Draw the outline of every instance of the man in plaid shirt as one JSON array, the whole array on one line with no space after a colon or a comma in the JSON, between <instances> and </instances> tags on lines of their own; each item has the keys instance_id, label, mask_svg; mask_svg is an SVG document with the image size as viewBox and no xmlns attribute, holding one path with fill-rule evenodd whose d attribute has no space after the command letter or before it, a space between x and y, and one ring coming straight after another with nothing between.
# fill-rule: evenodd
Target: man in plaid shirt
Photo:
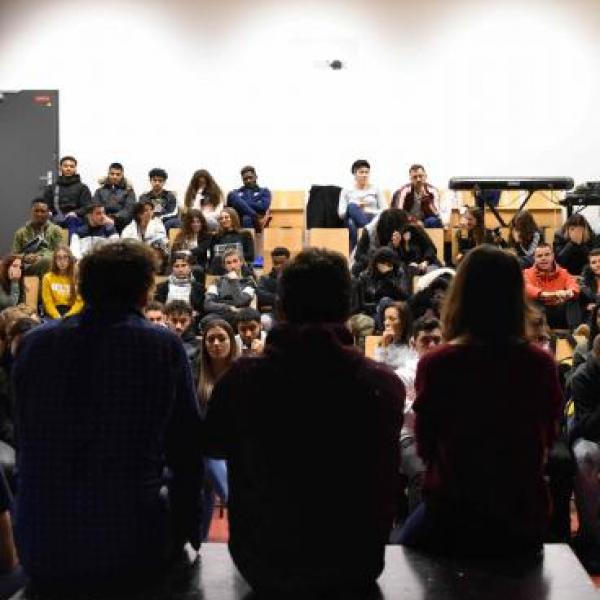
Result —
<instances>
[{"instance_id":1,"label":"man in plaid shirt","mask_svg":"<svg viewBox=\"0 0 600 600\"><path fill-rule=\"evenodd\" d=\"M189 365L181 342L175 334L144 319L140 311L145 304L155 275L151 251L135 241L110 243L85 256L80 265L80 290L87 308L79 315L41 327L24 337L13 371L19 427L19 487L16 530L19 551L24 568L37 588L66 591L134 584L140 575L147 584L149 574L160 574L169 563L180 556L187 541L198 550L200 539L200 492L203 477L199 429L199 416Z\"/></svg>"}]
</instances>

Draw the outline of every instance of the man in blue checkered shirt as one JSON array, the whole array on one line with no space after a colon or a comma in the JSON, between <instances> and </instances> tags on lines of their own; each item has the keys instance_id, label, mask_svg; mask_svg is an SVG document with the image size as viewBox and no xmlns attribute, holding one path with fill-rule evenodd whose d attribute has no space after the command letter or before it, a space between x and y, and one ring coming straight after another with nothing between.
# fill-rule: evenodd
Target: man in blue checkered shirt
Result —
<instances>
[{"instance_id":1,"label":"man in blue checkered shirt","mask_svg":"<svg viewBox=\"0 0 600 600\"><path fill-rule=\"evenodd\" d=\"M154 279L154 264L150 250L138 243L120 241L106 245L85 256L80 265L80 290L87 307L80 315L43 326L24 337L13 371L18 418L19 451L18 456L19 482L16 530L18 547L23 566L37 588L68 591L102 587L118 587L162 573L172 560L180 556L187 541L198 550L200 542L200 492L203 478L199 430L200 420L189 365L180 339L170 331L146 321L140 311L145 304Z\"/></svg>"}]
</instances>

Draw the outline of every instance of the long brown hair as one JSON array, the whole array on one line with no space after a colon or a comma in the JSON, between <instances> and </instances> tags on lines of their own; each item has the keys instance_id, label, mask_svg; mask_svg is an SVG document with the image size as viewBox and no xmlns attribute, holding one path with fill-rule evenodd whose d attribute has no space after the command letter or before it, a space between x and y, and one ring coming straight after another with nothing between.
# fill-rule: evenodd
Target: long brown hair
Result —
<instances>
[{"instance_id":1,"label":"long brown hair","mask_svg":"<svg viewBox=\"0 0 600 600\"><path fill-rule=\"evenodd\" d=\"M390 308L396 309L401 328L399 338L394 342L405 345L408 344L412 335L413 325L413 319L412 312L408 303L400 301L392 302L385 306L383 313L384 320L385 322L385 312Z\"/></svg>"},{"instance_id":2,"label":"long brown hair","mask_svg":"<svg viewBox=\"0 0 600 600\"><path fill-rule=\"evenodd\" d=\"M177 248L185 246L189 239L195 237L203 237L209 234L206 220L201 210L197 209L190 209L181 215L182 228L176 236L173 243L173 248L177 247ZM196 235L192 230L192 223L194 219L198 219L201 224L201 231Z\"/></svg>"},{"instance_id":3,"label":"long brown hair","mask_svg":"<svg viewBox=\"0 0 600 600\"><path fill-rule=\"evenodd\" d=\"M50 270L54 275L63 275L58 267L56 259L58 253L62 252L67 254L69 259L69 264L66 271L66 276L68 277L70 286L69 302L70 306L74 304L77 298L77 280L75 264L76 263L75 258L69 247L61 244L57 247L52 256L52 260Z\"/></svg>"},{"instance_id":4,"label":"long brown hair","mask_svg":"<svg viewBox=\"0 0 600 600\"><path fill-rule=\"evenodd\" d=\"M476 207L469 207L466 212L475 218L475 225L472 231L472 233L476 246L478 246L483 243L485 235L484 214L480 208Z\"/></svg>"},{"instance_id":5,"label":"long brown hair","mask_svg":"<svg viewBox=\"0 0 600 600\"><path fill-rule=\"evenodd\" d=\"M522 210L514 218L511 224L509 232L509 239L512 246L518 245L514 238L514 230L518 231L520 236L520 240L519 244L524 247L528 247L531 243L536 232L539 232L539 228L535 220L530 212L526 210Z\"/></svg>"},{"instance_id":6,"label":"long brown hair","mask_svg":"<svg viewBox=\"0 0 600 600\"><path fill-rule=\"evenodd\" d=\"M504 344L525 337L527 314L522 273L516 257L491 245L484 244L469 252L461 262L446 298L442 312L442 320L444 339L451 341L464 336L475 341L491 344Z\"/></svg>"},{"instance_id":7,"label":"long brown hair","mask_svg":"<svg viewBox=\"0 0 600 600\"><path fill-rule=\"evenodd\" d=\"M206 341L208 333L213 329L218 327L224 330L227 334L230 344L230 351L227 358L228 362L228 369L238 356L238 348L235 338L235 334L230 324L221 319L213 319L203 328L199 367L198 398L201 406L206 407L210 399L214 387L218 380L213 371L212 366L212 360L206 348Z\"/></svg>"},{"instance_id":8,"label":"long brown hair","mask_svg":"<svg viewBox=\"0 0 600 600\"><path fill-rule=\"evenodd\" d=\"M202 202L203 205L210 204L214 209L221 203L223 196L222 191L210 173L206 169L201 169L194 172L187 189L184 199L184 205L186 209L190 209L198 192L200 185L199 183L201 178L205 178L206 185L203 191L204 198Z\"/></svg>"},{"instance_id":9,"label":"long brown hair","mask_svg":"<svg viewBox=\"0 0 600 600\"><path fill-rule=\"evenodd\" d=\"M226 231L231 231L240 232L241 226L238 214L236 210L230 207L224 207L221 212L225 212L230 215L231 219L231 230ZM217 236L221 235L226 232L222 228L220 224L217 232Z\"/></svg>"},{"instance_id":10,"label":"long brown hair","mask_svg":"<svg viewBox=\"0 0 600 600\"><path fill-rule=\"evenodd\" d=\"M0 285L6 294L10 294L10 281L8 275L9 270L16 259L21 260L22 267L21 268L21 277L19 284L21 292L20 296L23 297L24 289L23 277L24 271L23 259L22 255L10 254L3 259L0 265Z\"/></svg>"}]
</instances>

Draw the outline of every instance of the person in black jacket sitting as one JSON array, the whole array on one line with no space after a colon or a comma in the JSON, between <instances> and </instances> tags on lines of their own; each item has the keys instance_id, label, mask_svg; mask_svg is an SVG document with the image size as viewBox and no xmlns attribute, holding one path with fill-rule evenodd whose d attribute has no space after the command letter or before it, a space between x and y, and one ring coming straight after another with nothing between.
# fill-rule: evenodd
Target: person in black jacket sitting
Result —
<instances>
[{"instance_id":1,"label":"person in black jacket sitting","mask_svg":"<svg viewBox=\"0 0 600 600\"><path fill-rule=\"evenodd\" d=\"M161 283L157 286L155 294L155 299L161 303L165 304L174 300L180 300L189 304L197 315L201 315L204 303L204 283L196 281L192 275L190 259L188 254L184 253L176 253L172 256L171 263L172 267L171 274L168 280Z\"/></svg>"},{"instance_id":2,"label":"person in black jacket sitting","mask_svg":"<svg viewBox=\"0 0 600 600\"><path fill-rule=\"evenodd\" d=\"M283 269L288 263L290 259L290 251L284 247L276 247L271 251L272 268L269 273L260 277L257 287L257 300L259 311L273 313L276 303L278 278Z\"/></svg>"},{"instance_id":3,"label":"person in black jacket sitting","mask_svg":"<svg viewBox=\"0 0 600 600\"><path fill-rule=\"evenodd\" d=\"M77 170L77 160L71 156L65 156L60 159L59 167L60 173L56 184L47 186L44 192L44 198L52 214L52 221L64 229L68 229L70 235L84 224L83 217L87 206L91 200L91 193L87 185L83 184Z\"/></svg>"},{"instance_id":4,"label":"person in black jacket sitting","mask_svg":"<svg viewBox=\"0 0 600 600\"><path fill-rule=\"evenodd\" d=\"M95 191L93 199L104 206L107 216L106 221L113 224L119 233L133 220L133 209L136 202L136 195L131 185L125 177L123 165L115 162L110 165L107 177L100 180L101 186Z\"/></svg>"},{"instance_id":5,"label":"person in black jacket sitting","mask_svg":"<svg viewBox=\"0 0 600 600\"><path fill-rule=\"evenodd\" d=\"M387 247L377 249L373 256L369 268L361 274L355 282L355 311L374 317L377 311L378 304L385 298L397 301L409 298L408 282L404 274L399 261L393 250Z\"/></svg>"},{"instance_id":6,"label":"person in black jacket sitting","mask_svg":"<svg viewBox=\"0 0 600 600\"><path fill-rule=\"evenodd\" d=\"M553 242L555 258L558 264L566 269L573 275L580 275L585 266L588 264L588 256L591 250L599 246L599 242L598 238L594 233L590 225L583 215L579 214L575 214L567 219L560 231L555 234Z\"/></svg>"},{"instance_id":7,"label":"person in black jacket sitting","mask_svg":"<svg viewBox=\"0 0 600 600\"><path fill-rule=\"evenodd\" d=\"M211 260L209 270L211 274L221 275L225 273L225 269L223 263L223 258L225 251L233 248L239 251L240 255L244 260L247 265L251 267L254 261L254 241L250 233L241 229L239 218L237 212L232 208L225 206L218 217L219 227L213 239L211 247Z\"/></svg>"},{"instance_id":8,"label":"person in black jacket sitting","mask_svg":"<svg viewBox=\"0 0 600 600\"><path fill-rule=\"evenodd\" d=\"M368 267L370 258L378 248L392 244L394 239L398 241L398 236L403 232L410 232L410 245L421 259L421 263L426 263L426 268L439 265L435 244L423 228L409 224L406 210L391 208L385 210L378 215L364 228L355 252L352 274L356 277Z\"/></svg>"},{"instance_id":9,"label":"person in black jacket sitting","mask_svg":"<svg viewBox=\"0 0 600 600\"><path fill-rule=\"evenodd\" d=\"M573 447L577 468L575 479L575 494L580 526L576 547L580 559L585 566L597 573L600 569L600 361L600 336L596 336L586 362L580 366L571 381L571 386L575 408L575 421L571 436L574 441Z\"/></svg>"}]
</instances>

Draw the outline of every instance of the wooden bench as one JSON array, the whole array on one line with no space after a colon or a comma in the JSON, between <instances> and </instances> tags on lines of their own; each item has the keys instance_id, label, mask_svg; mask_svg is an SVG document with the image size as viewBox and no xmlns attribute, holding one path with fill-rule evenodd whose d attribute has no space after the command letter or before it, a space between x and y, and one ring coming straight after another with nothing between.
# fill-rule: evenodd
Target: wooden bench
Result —
<instances>
[{"instance_id":1,"label":"wooden bench","mask_svg":"<svg viewBox=\"0 0 600 600\"><path fill-rule=\"evenodd\" d=\"M40 296L40 286L41 288L40 279L36 276L26 276L24 279L24 289L25 295L24 304L37 313Z\"/></svg>"},{"instance_id":2,"label":"wooden bench","mask_svg":"<svg viewBox=\"0 0 600 600\"><path fill-rule=\"evenodd\" d=\"M444 246L445 240L444 229L440 228L430 228L424 230L433 242L436 248L437 257L439 261L443 264L445 263L444 258Z\"/></svg>"},{"instance_id":3,"label":"wooden bench","mask_svg":"<svg viewBox=\"0 0 600 600\"><path fill-rule=\"evenodd\" d=\"M550 544L545 546L543 560L540 564L528 567L496 561L470 561L432 557L401 546L387 546L385 553L385 568L372 594L361 596L362 600L463 600L599 600L598 592L569 547L564 544ZM254 597L248 585L236 569L225 543L204 543L200 549L201 560L196 561L190 569L166 577L162 585L151 588L142 587L125 595L104 596L94 595L95 600L113 600L125 598L129 600L189 600L202 598L208 600L249 600ZM21 591L14 595L9 600L34 600ZM50 600L41 595L35 595L36 600Z\"/></svg>"},{"instance_id":4,"label":"wooden bench","mask_svg":"<svg viewBox=\"0 0 600 600\"><path fill-rule=\"evenodd\" d=\"M305 220L304 213L306 201L306 194L304 190L295 190L291 191L274 191L270 208L271 221L269 227L279 228L286 227L304 229L304 224Z\"/></svg>"},{"instance_id":5,"label":"wooden bench","mask_svg":"<svg viewBox=\"0 0 600 600\"><path fill-rule=\"evenodd\" d=\"M349 232L347 228L313 228L308 231L308 247L324 248L339 252L348 259L349 257Z\"/></svg>"},{"instance_id":6,"label":"wooden bench","mask_svg":"<svg viewBox=\"0 0 600 600\"><path fill-rule=\"evenodd\" d=\"M272 266L271 252L275 247L284 247L289 250L292 258L302 251L303 247L303 241L304 233L301 228L276 228L270 226L263 231L263 271L268 274L271 270Z\"/></svg>"}]
</instances>

